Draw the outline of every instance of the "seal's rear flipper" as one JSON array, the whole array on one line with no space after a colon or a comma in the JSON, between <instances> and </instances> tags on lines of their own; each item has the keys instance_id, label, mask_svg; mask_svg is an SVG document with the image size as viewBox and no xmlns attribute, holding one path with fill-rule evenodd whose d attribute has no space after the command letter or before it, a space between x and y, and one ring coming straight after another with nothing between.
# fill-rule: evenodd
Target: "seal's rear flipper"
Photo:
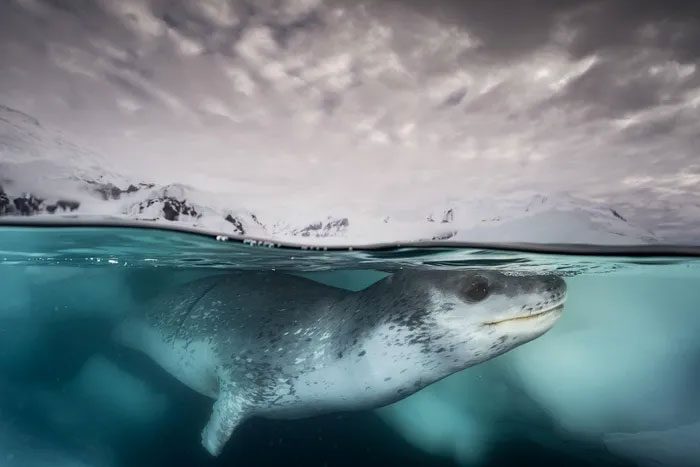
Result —
<instances>
[{"instance_id":1,"label":"seal's rear flipper","mask_svg":"<svg viewBox=\"0 0 700 467\"><path fill-rule=\"evenodd\" d=\"M236 427L241 423L245 416L242 401L232 393L222 391L214 404L212 414L208 423L205 427L202 433L202 444L213 457L218 455Z\"/></svg>"}]
</instances>

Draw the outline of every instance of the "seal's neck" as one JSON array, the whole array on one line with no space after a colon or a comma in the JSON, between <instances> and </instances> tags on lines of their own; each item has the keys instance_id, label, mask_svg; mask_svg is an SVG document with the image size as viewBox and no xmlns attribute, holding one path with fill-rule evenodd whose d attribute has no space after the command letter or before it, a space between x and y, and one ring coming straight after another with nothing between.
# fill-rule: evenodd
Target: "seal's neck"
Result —
<instances>
[{"instance_id":1,"label":"seal's neck","mask_svg":"<svg viewBox=\"0 0 700 467\"><path fill-rule=\"evenodd\" d=\"M480 353L474 347L476 343L471 342L472 335L469 328L445 326L445 314L451 304L445 302L425 278L419 272L398 274L380 281L362 292L363 308L371 310L372 324L369 331L385 342L384 354L395 353L413 361L419 365L427 365L443 376L470 366L479 361Z\"/></svg>"}]
</instances>

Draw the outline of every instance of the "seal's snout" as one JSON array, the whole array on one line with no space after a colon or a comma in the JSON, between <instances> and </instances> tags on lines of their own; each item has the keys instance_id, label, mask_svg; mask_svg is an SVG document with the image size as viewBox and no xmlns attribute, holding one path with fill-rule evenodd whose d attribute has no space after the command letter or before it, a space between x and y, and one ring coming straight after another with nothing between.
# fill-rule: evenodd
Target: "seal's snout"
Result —
<instances>
[{"instance_id":1,"label":"seal's snout","mask_svg":"<svg viewBox=\"0 0 700 467\"><path fill-rule=\"evenodd\" d=\"M562 277L556 276L544 276L542 280L544 291L549 297L549 300L553 302L559 302L563 301L566 297L567 289L566 283Z\"/></svg>"},{"instance_id":2,"label":"seal's snout","mask_svg":"<svg viewBox=\"0 0 700 467\"><path fill-rule=\"evenodd\" d=\"M566 283L561 277L553 275L548 276L543 276L542 280L544 285L548 290L555 291L566 291Z\"/></svg>"},{"instance_id":3,"label":"seal's snout","mask_svg":"<svg viewBox=\"0 0 700 467\"><path fill-rule=\"evenodd\" d=\"M531 314L538 314L544 312L548 312L555 308L560 312L566 299L567 289L566 283L562 277L552 275L550 276L539 276L539 286L533 289L539 297L536 303L530 303L524 307Z\"/></svg>"},{"instance_id":4,"label":"seal's snout","mask_svg":"<svg viewBox=\"0 0 700 467\"><path fill-rule=\"evenodd\" d=\"M508 291L505 295L505 305L486 321L486 325L495 325L506 324L513 326L517 325L520 330L529 332L535 329L539 330L550 328L562 313L567 292L565 280L558 276L543 276L518 277L512 278L513 284L502 288Z\"/></svg>"}]
</instances>

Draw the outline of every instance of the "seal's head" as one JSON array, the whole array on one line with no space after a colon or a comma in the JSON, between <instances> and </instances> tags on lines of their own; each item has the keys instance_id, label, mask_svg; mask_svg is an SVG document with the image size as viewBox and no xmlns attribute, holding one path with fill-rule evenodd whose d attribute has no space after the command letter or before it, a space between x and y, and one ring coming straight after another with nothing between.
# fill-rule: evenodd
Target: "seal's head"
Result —
<instances>
[{"instance_id":1,"label":"seal's head","mask_svg":"<svg viewBox=\"0 0 700 467\"><path fill-rule=\"evenodd\" d=\"M426 345L426 353L438 352L459 367L466 367L492 358L540 336L550 329L561 315L566 297L566 285L563 279L557 276L531 275L519 276L484 270L468 270L464 271L432 271L412 272L406 275L403 289L410 295L409 289L419 289L423 292L414 296L425 301L418 307L427 311L404 322L413 324L412 337Z\"/></svg>"}]
</instances>

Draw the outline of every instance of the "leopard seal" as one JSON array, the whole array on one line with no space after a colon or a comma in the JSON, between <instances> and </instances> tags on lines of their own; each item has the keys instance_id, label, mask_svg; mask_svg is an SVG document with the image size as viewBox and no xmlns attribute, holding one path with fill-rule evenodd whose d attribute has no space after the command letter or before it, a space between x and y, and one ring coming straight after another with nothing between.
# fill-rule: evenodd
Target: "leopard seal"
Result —
<instances>
[{"instance_id":1,"label":"leopard seal","mask_svg":"<svg viewBox=\"0 0 700 467\"><path fill-rule=\"evenodd\" d=\"M448 375L490 359L545 333L560 317L566 295L565 280L555 276L513 276L486 270L447 271L431 270L399 271L356 293L292 275L275 272L234 272L198 279L157 296L140 316L130 318L117 329L116 336L121 343L143 352L187 386L215 400L211 416L202 433L202 444L213 455L218 455L236 427L248 417L299 418L326 412L377 408L399 400Z\"/></svg>"}]
</instances>

